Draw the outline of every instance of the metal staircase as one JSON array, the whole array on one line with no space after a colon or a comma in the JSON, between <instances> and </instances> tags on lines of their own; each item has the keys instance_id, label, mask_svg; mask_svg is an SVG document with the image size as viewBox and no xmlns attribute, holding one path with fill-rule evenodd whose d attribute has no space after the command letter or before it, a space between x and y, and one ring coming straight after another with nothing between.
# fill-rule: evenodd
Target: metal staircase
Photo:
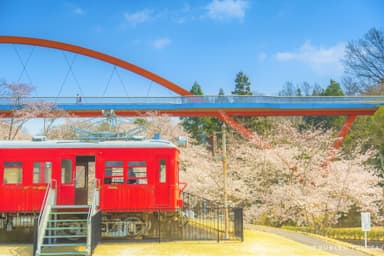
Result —
<instances>
[{"instance_id":1,"label":"metal staircase","mask_svg":"<svg viewBox=\"0 0 384 256\"><path fill-rule=\"evenodd\" d=\"M49 215L48 224L43 235L43 242L40 248L39 256L60 255L88 255L87 248L87 224L88 216L90 213L90 206L86 205L82 206L69 205L67 206L54 206L52 207Z\"/></svg>"},{"instance_id":2,"label":"metal staircase","mask_svg":"<svg viewBox=\"0 0 384 256\"><path fill-rule=\"evenodd\" d=\"M48 186L42 209L36 225L34 249L34 255L39 256L48 256L75 255L86 256L91 255L93 250L96 246L100 239L101 212L97 210L98 206L98 188L94 187L93 199L91 205L56 205L56 190L55 186Z\"/></svg>"}]
</instances>

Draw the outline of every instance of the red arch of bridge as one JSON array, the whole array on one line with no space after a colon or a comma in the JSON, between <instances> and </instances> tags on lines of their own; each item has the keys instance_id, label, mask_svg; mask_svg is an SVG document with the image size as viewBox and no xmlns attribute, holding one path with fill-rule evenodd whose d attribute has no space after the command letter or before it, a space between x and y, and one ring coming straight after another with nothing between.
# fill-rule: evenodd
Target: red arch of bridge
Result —
<instances>
[{"instance_id":1,"label":"red arch of bridge","mask_svg":"<svg viewBox=\"0 0 384 256\"><path fill-rule=\"evenodd\" d=\"M182 96L192 95L192 93L176 84L158 75L143 68L123 60L97 51L90 49L62 42L37 38L14 36L0 36L0 43L5 44L22 44L62 50L79 54L100 60L123 68L155 82ZM226 113L222 112L219 112L214 116L227 123L245 137L253 140L255 139L255 135L236 121Z\"/></svg>"},{"instance_id":2,"label":"red arch of bridge","mask_svg":"<svg viewBox=\"0 0 384 256\"><path fill-rule=\"evenodd\" d=\"M174 83L164 78L145 69L133 64L123 60L100 52L86 48L74 45L61 42L43 39L35 38L24 37L14 36L0 36L0 43L21 44L38 46L42 47L58 49L80 54L86 56L100 60L120 67L124 69L128 70L153 81L161 85L178 94L183 96L192 95L192 93L186 90Z\"/></svg>"}]
</instances>

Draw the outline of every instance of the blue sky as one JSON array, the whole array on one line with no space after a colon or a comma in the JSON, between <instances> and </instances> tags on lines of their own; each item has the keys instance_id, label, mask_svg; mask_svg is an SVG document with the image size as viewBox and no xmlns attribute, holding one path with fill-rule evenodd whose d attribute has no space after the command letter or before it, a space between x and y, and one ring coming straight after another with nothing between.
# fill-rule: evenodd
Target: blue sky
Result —
<instances>
[{"instance_id":1,"label":"blue sky","mask_svg":"<svg viewBox=\"0 0 384 256\"><path fill-rule=\"evenodd\" d=\"M217 94L222 87L227 95L233 90L235 76L240 70L250 77L252 91L266 95L276 95L287 81L317 83L325 87L330 79L341 80L343 73L342 59L346 42L360 39L371 27L384 29L384 0L299 0L283 1L219 0L172 1L86 1L0 0L0 34L34 37L60 41L94 49L128 61L156 73L189 90L195 81L201 85L205 94ZM36 87L35 96L72 96L78 93L88 96L170 96L175 94L151 82L129 72L89 58L55 50L26 46L0 45L0 79L9 83L27 83Z\"/></svg>"}]
</instances>

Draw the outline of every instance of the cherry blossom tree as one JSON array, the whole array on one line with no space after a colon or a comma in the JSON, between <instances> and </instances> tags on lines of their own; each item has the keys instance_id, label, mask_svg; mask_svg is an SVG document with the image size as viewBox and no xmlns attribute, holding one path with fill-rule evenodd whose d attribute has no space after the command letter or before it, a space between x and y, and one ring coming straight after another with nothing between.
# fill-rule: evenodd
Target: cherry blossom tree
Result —
<instances>
[{"instance_id":1,"label":"cherry blossom tree","mask_svg":"<svg viewBox=\"0 0 384 256\"><path fill-rule=\"evenodd\" d=\"M378 185L380 180L375 174L374 168L365 163L374 151L367 151L363 154L357 149L348 156L343 155L337 151L335 160L331 162L326 162L332 147L334 139L333 132L314 129L310 130L299 131L287 122L282 122L276 126L274 134L264 140L275 146L271 149L258 150L250 145L236 143L231 158L232 182L238 181L242 186L233 186L233 195L237 202L248 208L247 214L248 219L254 219L266 215L274 224L279 225L286 223L291 223L301 225L310 225L319 229L323 229L337 222L342 213L347 213L353 206L369 212L376 216L381 206L382 190Z\"/></svg>"},{"instance_id":2,"label":"cherry blossom tree","mask_svg":"<svg viewBox=\"0 0 384 256\"><path fill-rule=\"evenodd\" d=\"M28 97L34 89L33 87L25 84L1 84L1 93L5 101L12 106L11 117L4 119L1 123L2 129L6 129L8 130L7 134L3 134L3 138L9 140L13 140L17 138L20 132L27 121L34 118L39 118L43 117L48 119L50 124L58 117L62 117L69 116L66 112L55 108L55 104L46 102L39 100L35 100ZM45 132L49 129L49 125L45 127Z\"/></svg>"}]
</instances>

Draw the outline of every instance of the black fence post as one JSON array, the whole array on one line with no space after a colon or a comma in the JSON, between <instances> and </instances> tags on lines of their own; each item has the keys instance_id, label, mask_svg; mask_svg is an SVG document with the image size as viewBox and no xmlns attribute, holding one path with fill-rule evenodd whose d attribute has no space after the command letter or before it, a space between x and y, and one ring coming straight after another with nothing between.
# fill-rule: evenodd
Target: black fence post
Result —
<instances>
[{"instance_id":1,"label":"black fence post","mask_svg":"<svg viewBox=\"0 0 384 256\"><path fill-rule=\"evenodd\" d=\"M34 220L33 238L33 256L37 255L36 254L38 238L38 225L39 225L38 221L38 217L35 217Z\"/></svg>"},{"instance_id":2,"label":"black fence post","mask_svg":"<svg viewBox=\"0 0 384 256\"><path fill-rule=\"evenodd\" d=\"M219 244L220 240L220 210L218 207L216 212L217 226L217 241Z\"/></svg>"},{"instance_id":3,"label":"black fence post","mask_svg":"<svg viewBox=\"0 0 384 256\"><path fill-rule=\"evenodd\" d=\"M91 228L92 232L91 237L91 255L99 242L100 242L101 238L101 221L102 217L101 215L101 211L98 211L95 215L91 217Z\"/></svg>"},{"instance_id":4,"label":"black fence post","mask_svg":"<svg viewBox=\"0 0 384 256\"><path fill-rule=\"evenodd\" d=\"M236 237L240 238L242 242L244 241L243 230L243 209L241 208L234 208L234 232Z\"/></svg>"},{"instance_id":5,"label":"black fence post","mask_svg":"<svg viewBox=\"0 0 384 256\"><path fill-rule=\"evenodd\" d=\"M160 212L161 214L160 209L158 209L158 237L159 235L158 241L160 244L161 240L161 225L160 220L161 222L160 214Z\"/></svg>"},{"instance_id":6,"label":"black fence post","mask_svg":"<svg viewBox=\"0 0 384 256\"><path fill-rule=\"evenodd\" d=\"M241 216L241 240L243 243L244 239L244 227L243 212L243 208L240 208Z\"/></svg>"}]
</instances>

